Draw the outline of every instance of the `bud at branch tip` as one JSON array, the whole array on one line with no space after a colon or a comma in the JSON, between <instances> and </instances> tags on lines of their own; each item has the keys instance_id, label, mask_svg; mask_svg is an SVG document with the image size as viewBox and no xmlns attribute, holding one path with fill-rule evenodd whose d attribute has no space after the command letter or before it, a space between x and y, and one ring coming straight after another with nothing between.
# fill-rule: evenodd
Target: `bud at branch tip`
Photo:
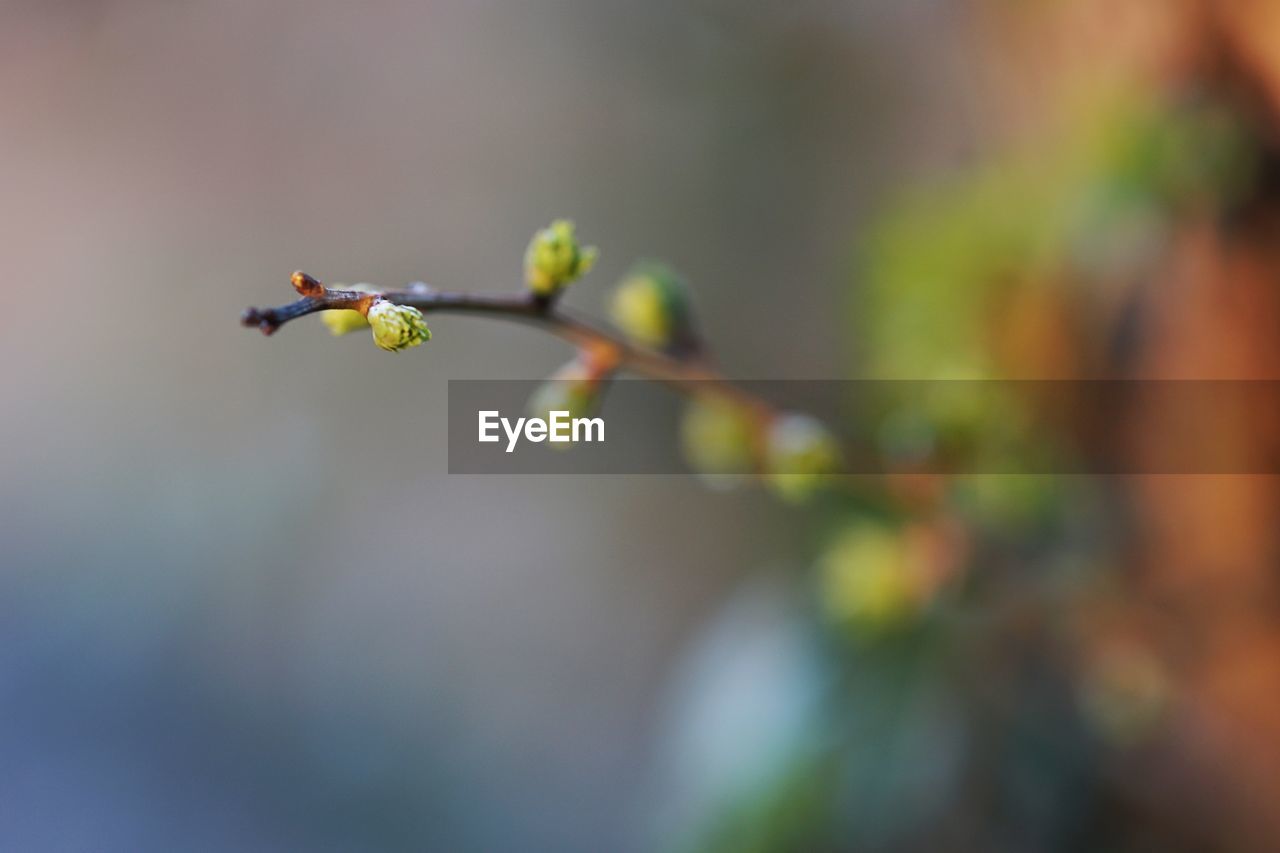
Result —
<instances>
[{"instance_id":1,"label":"bud at branch tip","mask_svg":"<svg viewBox=\"0 0 1280 853\"><path fill-rule=\"evenodd\" d=\"M317 298L323 296L325 292L325 288L323 284L314 278L302 271L295 271L291 277L291 283L295 290L301 295L306 297Z\"/></svg>"},{"instance_id":2,"label":"bud at branch tip","mask_svg":"<svg viewBox=\"0 0 1280 853\"><path fill-rule=\"evenodd\" d=\"M576 237L574 224L567 220L556 220L548 227L537 231L528 246L524 260L524 268L526 283L531 291L538 296L548 297L557 293L566 285L579 278L591 269L598 255L596 247L582 247Z\"/></svg>"}]
</instances>

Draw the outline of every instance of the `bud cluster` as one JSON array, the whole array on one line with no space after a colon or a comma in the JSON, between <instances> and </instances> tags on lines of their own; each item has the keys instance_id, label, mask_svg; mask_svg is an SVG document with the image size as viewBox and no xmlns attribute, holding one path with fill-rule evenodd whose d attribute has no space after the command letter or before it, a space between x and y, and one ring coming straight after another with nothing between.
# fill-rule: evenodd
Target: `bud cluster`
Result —
<instances>
[{"instance_id":1,"label":"bud cluster","mask_svg":"<svg viewBox=\"0 0 1280 853\"><path fill-rule=\"evenodd\" d=\"M712 486L729 487L751 479L761 480L788 502L806 500L828 483L839 467L840 454L835 440L820 422L806 415L790 412L777 413L734 396L695 390L680 427L682 444L690 465ZM635 265L619 283L611 301L612 320L632 343L677 361L695 352L689 295L681 277L664 264L648 261ZM560 369L532 396L528 404L531 415L541 418L556 410L581 418L596 408L607 380L621 365L628 348L607 337L596 343L584 343L577 358ZM371 294L365 299L341 302L356 307L326 310L320 319L334 336L369 327L376 346L392 353L420 346L432 337L421 310L391 301L369 285L357 284L346 289ZM561 219L534 233L524 257L525 281L533 294L550 298L593 267L598 250L580 245L572 221ZM323 299L325 286L302 272L293 274L293 285L305 298ZM515 306L527 312L527 301Z\"/></svg>"},{"instance_id":2,"label":"bud cluster","mask_svg":"<svg viewBox=\"0 0 1280 853\"><path fill-rule=\"evenodd\" d=\"M566 285L578 279L592 268L598 256L598 250L594 247L582 247L576 237L574 224L568 220L556 220L548 227L537 231L528 246L524 260L524 268L526 283L532 292L540 296L548 297L557 293Z\"/></svg>"},{"instance_id":3,"label":"bud cluster","mask_svg":"<svg viewBox=\"0 0 1280 853\"><path fill-rule=\"evenodd\" d=\"M418 309L393 303L385 300L378 300L368 310L367 319L371 327L375 345L384 350L394 352L418 346L431 339L431 333L422 314Z\"/></svg>"},{"instance_id":4,"label":"bud cluster","mask_svg":"<svg viewBox=\"0 0 1280 853\"><path fill-rule=\"evenodd\" d=\"M694 400L687 409L681 427L682 444L687 461L709 484L719 487L735 486L755 474L762 474L768 485L784 500L795 503L803 502L819 491L837 473L841 457L836 441L821 423L807 414L783 413L772 417L725 399Z\"/></svg>"}]
</instances>

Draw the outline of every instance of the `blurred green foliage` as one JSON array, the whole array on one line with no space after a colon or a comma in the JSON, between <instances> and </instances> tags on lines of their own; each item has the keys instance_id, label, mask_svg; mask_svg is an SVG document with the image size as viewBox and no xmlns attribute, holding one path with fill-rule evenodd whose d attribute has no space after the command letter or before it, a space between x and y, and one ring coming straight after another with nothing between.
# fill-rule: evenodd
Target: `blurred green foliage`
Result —
<instances>
[{"instance_id":1,"label":"blurred green foliage","mask_svg":"<svg viewBox=\"0 0 1280 853\"><path fill-rule=\"evenodd\" d=\"M1072 274L1103 275L1126 272L1150 257L1174 220L1189 208L1218 209L1237 200L1249 185L1256 164L1246 132L1230 113L1212 103L1160 104L1131 92L1099 104L1054 138L904 195L871 229L860 248L857 265L860 290L854 322L863 346L858 359L873 376L914 378L974 378L1007 375L1015 365L999 364L989 346L988 329L1004 298L1015 289L1063 286Z\"/></svg>"},{"instance_id":2,"label":"blurred green foliage","mask_svg":"<svg viewBox=\"0 0 1280 853\"><path fill-rule=\"evenodd\" d=\"M824 746L780 767L765 791L755 790L707 821L698 849L772 851L823 849L1129 849L1126 829L1109 823L1108 751L1138 744L1158 724L1168 691L1157 664L1138 650L1112 656L1079 673L1066 664L1060 621L1088 575L1106 571L1106 522L1079 510L1100 500L1088 484L1046 476L989 476L941 479L940 499L919 517L910 500L889 511L838 498L813 575L813 619L827 640L818 647L831 681L804 744ZM911 192L889 206L858 248L855 316L860 368L875 378L920 380L1079 377L1107 367L1097 335L1114 292L1157 263L1184 220L1222 215L1243 200L1256 166L1248 134L1228 110L1203 97L1172 103L1129 91L1090 105L1065 131ZM936 383L924 398L908 383L883 382L857 428L871 434L889 459L902 463L957 455L1043 461L1071 451L1035 423L1036 401L1015 393L1010 384Z\"/></svg>"}]
</instances>

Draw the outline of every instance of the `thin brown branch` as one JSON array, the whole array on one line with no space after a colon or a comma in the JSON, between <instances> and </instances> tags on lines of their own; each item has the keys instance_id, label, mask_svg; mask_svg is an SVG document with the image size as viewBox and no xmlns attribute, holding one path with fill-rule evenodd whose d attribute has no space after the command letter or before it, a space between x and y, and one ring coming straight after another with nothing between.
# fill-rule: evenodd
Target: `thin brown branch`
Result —
<instances>
[{"instance_id":1,"label":"thin brown branch","mask_svg":"<svg viewBox=\"0 0 1280 853\"><path fill-rule=\"evenodd\" d=\"M712 369L696 347L688 347L686 355L669 354L635 346L616 334L569 315L552 300L528 294L478 294L437 291L418 284L405 290L370 293L329 289L306 273L296 272L291 281L302 297L292 303L272 308L249 308L242 313L241 324L270 335L292 320L325 310L346 309L364 312L379 298L418 309L424 313L451 313L483 315L540 328L586 351L617 364L618 369L671 386L682 393L699 393L728 400L743 406L766 422L775 409L765 401L729 383L723 375Z\"/></svg>"}]
</instances>

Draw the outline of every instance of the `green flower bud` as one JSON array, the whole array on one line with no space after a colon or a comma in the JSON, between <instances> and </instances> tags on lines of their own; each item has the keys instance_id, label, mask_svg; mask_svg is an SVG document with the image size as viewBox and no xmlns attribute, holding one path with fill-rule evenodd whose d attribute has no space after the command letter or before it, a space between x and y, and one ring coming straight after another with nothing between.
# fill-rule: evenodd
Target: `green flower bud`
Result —
<instances>
[{"instance_id":1,"label":"green flower bud","mask_svg":"<svg viewBox=\"0 0 1280 853\"><path fill-rule=\"evenodd\" d=\"M367 328L369 324L366 318L356 310L348 309L335 309L322 312L321 320L333 336L341 336L360 329Z\"/></svg>"},{"instance_id":2,"label":"green flower bud","mask_svg":"<svg viewBox=\"0 0 1280 853\"><path fill-rule=\"evenodd\" d=\"M769 484L780 497L789 502L798 503L806 500L826 483L839 466L840 456L838 445L827 429L816 418L796 413L786 413L775 418L769 429L766 452L767 460L766 470Z\"/></svg>"},{"instance_id":3,"label":"green flower bud","mask_svg":"<svg viewBox=\"0 0 1280 853\"><path fill-rule=\"evenodd\" d=\"M687 323L688 303L685 285L674 272L661 264L648 263L635 267L616 289L612 302L611 314L615 324L637 343L654 348L667 347Z\"/></svg>"},{"instance_id":4,"label":"green flower bud","mask_svg":"<svg viewBox=\"0 0 1280 853\"><path fill-rule=\"evenodd\" d=\"M565 285L577 279L590 270L598 256L598 250L594 247L581 247L576 237L574 224L567 220L556 220L549 227L536 232L527 248L524 261L526 283L534 293L543 296L553 295Z\"/></svg>"},{"instance_id":5,"label":"green flower bud","mask_svg":"<svg viewBox=\"0 0 1280 853\"><path fill-rule=\"evenodd\" d=\"M686 410L681 425L681 439L685 457L690 465L708 485L717 488L730 488L738 485L755 471L754 439L755 424L748 411L737 405L718 399L693 401Z\"/></svg>"},{"instance_id":6,"label":"green flower bud","mask_svg":"<svg viewBox=\"0 0 1280 853\"><path fill-rule=\"evenodd\" d=\"M567 411L570 418L585 417L594 409L599 397L600 378L580 360L573 360L559 369L531 395L528 405L529 416L548 419L552 411Z\"/></svg>"},{"instance_id":7,"label":"green flower bud","mask_svg":"<svg viewBox=\"0 0 1280 853\"><path fill-rule=\"evenodd\" d=\"M431 338L431 334L420 311L415 308L395 304L384 300L379 300L368 309L367 319L371 327L375 344L382 349L394 352L418 346Z\"/></svg>"},{"instance_id":8,"label":"green flower bud","mask_svg":"<svg viewBox=\"0 0 1280 853\"><path fill-rule=\"evenodd\" d=\"M351 309L334 309L321 312L320 319L333 336L341 336L368 327L369 323L365 316L358 311ZM337 290L348 290L358 292L375 292L374 288L367 284L358 284L347 286L340 284L336 284L332 287Z\"/></svg>"},{"instance_id":9,"label":"green flower bud","mask_svg":"<svg viewBox=\"0 0 1280 853\"><path fill-rule=\"evenodd\" d=\"M918 612L919 600L915 589L912 553L908 542L901 532L878 525L863 523L850 528L841 534L824 553L818 564L821 596L824 608L830 618L863 634L881 634L906 622Z\"/></svg>"}]
</instances>

